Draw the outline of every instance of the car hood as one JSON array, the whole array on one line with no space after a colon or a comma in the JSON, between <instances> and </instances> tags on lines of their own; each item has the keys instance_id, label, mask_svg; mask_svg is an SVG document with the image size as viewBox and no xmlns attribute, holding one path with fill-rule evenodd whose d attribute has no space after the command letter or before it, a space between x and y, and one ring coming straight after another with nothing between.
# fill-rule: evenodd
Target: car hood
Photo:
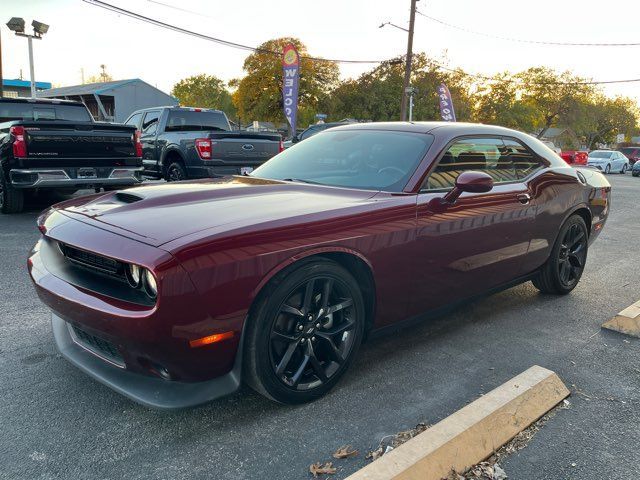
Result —
<instances>
[{"instance_id":1,"label":"car hood","mask_svg":"<svg viewBox=\"0 0 640 480\"><path fill-rule=\"evenodd\" d=\"M283 219L354 207L375 196L377 192L329 187L246 177L230 177L232 178L158 184L138 187L121 191L76 198L57 204L53 208L66 216L154 246L160 246L173 240L204 231L230 231L237 228L260 224L268 224Z\"/></svg>"}]
</instances>

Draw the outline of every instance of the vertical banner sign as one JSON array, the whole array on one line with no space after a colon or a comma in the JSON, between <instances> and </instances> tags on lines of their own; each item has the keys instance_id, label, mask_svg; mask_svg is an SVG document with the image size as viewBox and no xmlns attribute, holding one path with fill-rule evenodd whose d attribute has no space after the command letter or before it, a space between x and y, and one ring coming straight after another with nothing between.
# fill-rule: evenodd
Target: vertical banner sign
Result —
<instances>
[{"instance_id":1,"label":"vertical banner sign","mask_svg":"<svg viewBox=\"0 0 640 480\"><path fill-rule=\"evenodd\" d=\"M283 107L285 116L295 136L296 131L296 124L298 95L299 73L299 55L294 45L288 43L283 50L283 58L282 62L283 68Z\"/></svg>"},{"instance_id":2,"label":"vertical banner sign","mask_svg":"<svg viewBox=\"0 0 640 480\"><path fill-rule=\"evenodd\" d=\"M438 93L441 116L443 120L448 121L456 122L455 111L454 112L453 102L449 90L446 85L443 83L438 86Z\"/></svg>"}]
</instances>

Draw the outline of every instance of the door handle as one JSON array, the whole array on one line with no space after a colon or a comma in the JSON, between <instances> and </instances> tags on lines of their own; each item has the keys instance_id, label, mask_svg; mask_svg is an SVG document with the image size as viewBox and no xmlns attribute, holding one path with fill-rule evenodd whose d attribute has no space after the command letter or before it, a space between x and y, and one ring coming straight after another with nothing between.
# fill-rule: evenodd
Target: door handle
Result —
<instances>
[{"instance_id":1,"label":"door handle","mask_svg":"<svg viewBox=\"0 0 640 480\"><path fill-rule=\"evenodd\" d=\"M531 196L527 193L517 194L517 198L519 202L525 205L529 204L531 200Z\"/></svg>"}]
</instances>

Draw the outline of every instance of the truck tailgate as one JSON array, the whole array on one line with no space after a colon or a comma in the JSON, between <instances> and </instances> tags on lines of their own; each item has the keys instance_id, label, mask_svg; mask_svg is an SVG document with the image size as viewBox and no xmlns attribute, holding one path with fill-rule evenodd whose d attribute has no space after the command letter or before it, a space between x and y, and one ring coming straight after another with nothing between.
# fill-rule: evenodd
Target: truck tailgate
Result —
<instances>
[{"instance_id":1,"label":"truck tailgate","mask_svg":"<svg viewBox=\"0 0 640 480\"><path fill-rule=\"evenodd\" d=\"M65 163L70 165L74 163L74 159L78 160L94 159L90 164L95 165L100 165L100 159L108 160L108 164L113 165L113 159L135 158L135 128L126 126L94 123L71 123L38 121L21 123L25 129L28 157L32 159L39 159L39 165L45 167L51 162L60 165L60 159L71 160Z\"/></svg>"},{"instance_id":2,"label":"truck tailgate","mask_svg":"<svg viewBox=\"0 0 640 480\"><path fill-rule=\"evenodd\" d=\"M280 144L281 136L276 134L241 132L219 132L211 133L209 137L212 143L212 159L222 161L229 164L236 164L246 166L251 166L260 165L275 155L280 152Z\"/></svg>"}]
</instances>

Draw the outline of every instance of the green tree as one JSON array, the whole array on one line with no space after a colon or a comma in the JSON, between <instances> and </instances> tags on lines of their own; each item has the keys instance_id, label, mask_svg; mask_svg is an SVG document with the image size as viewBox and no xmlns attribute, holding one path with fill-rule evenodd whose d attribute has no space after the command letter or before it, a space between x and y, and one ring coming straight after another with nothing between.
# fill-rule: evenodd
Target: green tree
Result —
<instances>
[{"instance_id":1,"label":"green tree","mask_svg":"<svg viewBox=\"0 0 640 480\"><path fill-rule=\"evenodd\" d=\"M628 137L635 133L638 123L638 107L634 100L623 97L609 98L599 92L588 101L581 105L577 111L576 119L572 127L576 133L584 139L586 147L590 149L598 143L615 144L617 134L621 133Z\"/></svg>"},{"instance_id":2,"label":"green tree","mask_svg":"<svg viewBox=\"0 0 640 480\"><path fill-rule=\"evenodd\" d=\"M181 105L196 107L218 109L223 111L231 118L235 118L236 110L232 101L231 95L227 89L224 82L218 78L211 75L201 74L183 79L174 85L171 94L178 99Z\"/></svg>"},{"instance_id":3,"label":"green tree","mask_svg":"<svg viewBox=\"0 0 640 480\"><path fill-rule=\"evenodd\" d=\"M286 37L270 40L260 45L257 50L246 58L243 67L246 75L240 79L233 80L230 85L237 88L232 96L239 116L244 122L256 120L278 122L287 122L283 113L282 86L283 81L281 52L288 43L295 45L300 56L307 56L307 48L301 41L295 38ZM338 85L339 77L339 70L336 62L311 60L307 58L301 58L300 71L298 108L298 125L304 126L312 122L320 106L327 106L326 98L330 91Z\"/></svg>"},{"instance_id":4,"label":"green tree","mask_svg":"<svg viewBox=\"0 0 640 480\"><path fill-rule=\"evenodd\" d=\"M400 116L400 107L403 85L405 57L399 57L382 63L354 80L346 80L332 94L334 108L332 118L352 117L375 121L389 121L398 120ZM414 98L413 119L417 121L424 120L440 120L439 102L437 88L440 83L446 83L451 93L457 118L462 121L470 120L472 113L472 103L469 93L469 84L467 78L459 71L443 72L437 64L423 53L414 54L411 83L418 91Z\"/></svg>"},{"instance_id":5,"label":"green tree","mask_svg":"<svg viewBox=\"0 0 640 480\"><path fill-rule=\"evenodd\" d=\"M541 121L541 115L534 105L521 99L517 83L510 80L511 75L507 72L495 76L496 81L487 81L479 83L474 108L474 120L480 123L498 125L531 133Z\"/></svg>"},{"instance_id":6,"label":"green tree","mask_svg":"<svg viewBox=\"0 0 640 480\"><path fill-rule=\"evenodd\" d=\"M541 138L548 129L555 125L566 123L572 113L578 110L581 104L588 102L590 97L594 94L594 87L584 83L585 79L575 76L570 72L557 73L547 67L532 67L514 76L520 81L519 86L521 90L521 101L533 107L537 113L535 126L538 130L538 137Z\"/></svg>"}]
</instances>

